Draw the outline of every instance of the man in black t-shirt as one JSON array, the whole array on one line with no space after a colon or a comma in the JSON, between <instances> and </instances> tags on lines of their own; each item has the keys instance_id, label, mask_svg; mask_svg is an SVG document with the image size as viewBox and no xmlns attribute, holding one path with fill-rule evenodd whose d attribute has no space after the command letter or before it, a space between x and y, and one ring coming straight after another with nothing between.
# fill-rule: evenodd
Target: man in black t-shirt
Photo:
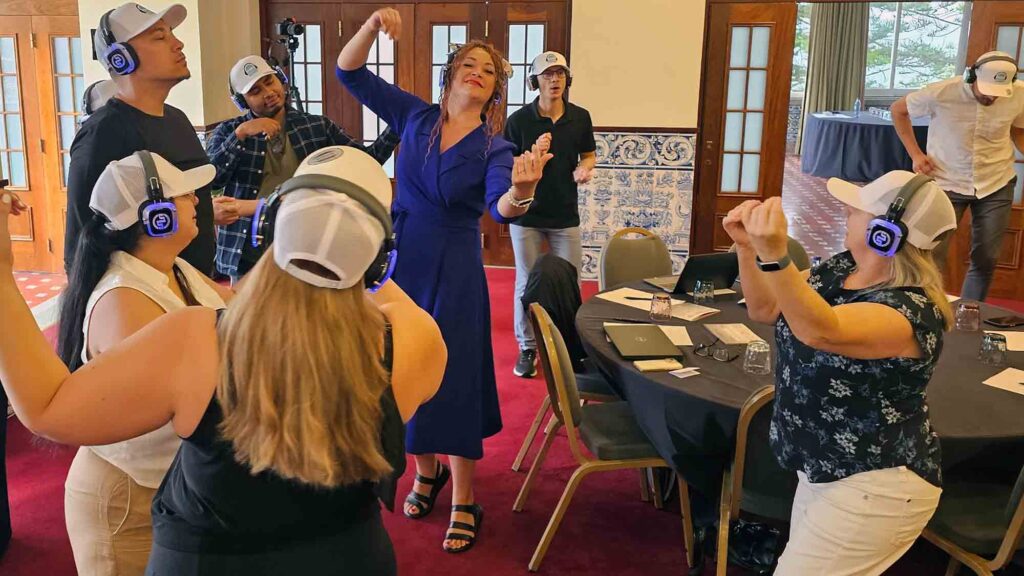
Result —
<instances>
[{"instance_id":1,"label":"man in black t-shirt","mask_svg":"<svg viewBox=\"0 0 1024 576\"><path fill-rule=\"evenodd\" d=\"M191 123L182 111L164 103L172 87L191 76L181 43L172 32L186 17L186 9L177 3L157 14L138 4L128 3L108 12L98 27L94 39L95 52L117 85L116 95L84 122L70 149L67 218L65 234L65 269L70 271L78 243L79 230L94 216L88 206L93 186L108 162L121 159L143 149L159 154L182 171L210 163ZM197 222L200 233L180 256L207 275L212 274L215 248L214 217L209 186L198 190Z\"/></svg>"},{"instance_id":2,"label":"man in black t-shirt","mask_svg":"<svg viewBox=\"0 0 1024 576\"><path fill-rule=\"evenodd\" d=\"M516 267L516 279L514 305L515 331L520 353L513 372L519 377L532 377L536 372L536 345L532 329L521 301L529 274L540 254L543 240L547 239L553 254L567 260L580 272L582 251L579 227L578 196L577 184L588 183L596 162L596 145L589 111L568 102L564 91L571 85L572 76L564 56L556 52L543 52L533 60L528 80L532 88L539 91L539 96L530 104L512 113L506 125L505 136L516 148L517 155L531 149L535 142L548 147L554 156L545 168L529 211L510 226Z\"/></svg>"}]
</instances>

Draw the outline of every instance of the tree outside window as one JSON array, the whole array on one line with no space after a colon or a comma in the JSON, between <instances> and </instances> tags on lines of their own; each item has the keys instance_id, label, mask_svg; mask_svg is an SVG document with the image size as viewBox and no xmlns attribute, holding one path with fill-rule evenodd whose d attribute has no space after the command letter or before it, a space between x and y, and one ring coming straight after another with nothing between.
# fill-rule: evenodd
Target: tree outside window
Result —
<instances>
[{"instance_id":1,"label":"tree outside window","mask_svg":"<svg viewBox=\"0 0 1024 576\"><path fill-rule=\"evenodd\" d=\"M927 3L901 2L871 2L867 63L865 86L867 92L877 94L896 94L918 89L928 84L954 76L957 72L966 38L963 27L968 3L960 1L939 1Z\"/></svg>"}]
</instances>

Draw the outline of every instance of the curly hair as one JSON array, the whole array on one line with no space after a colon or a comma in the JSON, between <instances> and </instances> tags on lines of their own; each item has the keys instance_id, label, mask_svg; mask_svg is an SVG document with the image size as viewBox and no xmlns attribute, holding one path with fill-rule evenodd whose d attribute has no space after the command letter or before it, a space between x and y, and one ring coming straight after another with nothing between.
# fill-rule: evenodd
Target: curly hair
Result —
<instances>
[{"instance_id":1,"label":"curly hair","mask_svg":"<svg viewBox=\"0 0 1024 576\"><path fill-rule=\"evenodd\" d=\"M431 132L427 155L429 155L440 133L442 127L449 117L447 106L455 73L472 50L479 48L485 50L491 58L495 69L495 83L494 92L484 105L481 115L485 124L488 137L487 149L489 149L493 137L503 132L506 117L504 104L506 100L509 76L504 65L504 59L496 48L489 43L475 39L463 45L455 52L450 64L443 70L444 80L439 101L441 113L437 122Z\"/></svg>"}]
</instances>

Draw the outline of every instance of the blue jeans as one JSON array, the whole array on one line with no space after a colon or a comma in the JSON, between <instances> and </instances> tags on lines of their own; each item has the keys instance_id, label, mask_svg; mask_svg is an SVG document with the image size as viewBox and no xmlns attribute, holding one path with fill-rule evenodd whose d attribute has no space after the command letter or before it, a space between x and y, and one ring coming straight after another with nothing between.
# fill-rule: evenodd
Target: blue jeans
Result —
<instances>
[{"instance_id":1,"label":"blue jeans","mask_svg":"<svg viewBox=\"0 0 1024 576\"><path fill-rule=\"evenodd\" d=\"M1004 233L1010 217L1016 177L1005 186L984 198L979 198L947 192L955 210L958 224L968 206L971 211L971 237L970 266L963 283L961 294L962 299L982 301L986 298L998 258ZM935 262L943 269L946 264L951 234L935 250Z\"/></svg>"},{"instance_id":2,"label":"blue jeans","mask_svg":"<svg viewBox=\"0 0 1024 576\"><path fill-rule=\"evenodd\" d=\"M514 252L516 273L514 304L514 312L515 334L520 350L529 349L536 350L536 344L532 328L525 309L521 301L530 272L541 254L542 242L546 238L553 254L570 262L579 273L582 260L582 251L580 231L579 227L561 228L562 229L525 227L512 224L509 229Z\"/></svg>"}]
</instances>

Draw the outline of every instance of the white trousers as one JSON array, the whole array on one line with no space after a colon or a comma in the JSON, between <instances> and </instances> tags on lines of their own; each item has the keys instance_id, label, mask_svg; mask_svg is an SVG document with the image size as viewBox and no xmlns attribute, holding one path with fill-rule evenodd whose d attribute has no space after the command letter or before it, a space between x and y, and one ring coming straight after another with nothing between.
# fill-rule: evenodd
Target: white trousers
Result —
<instances>
[{"instance_id":1,"label":"white trousers","mask_svg":"<svg viewBox=\"0 0 1024 576\"><path fill-rule=\"evenodd\" d=\"M803 472L798 472L799 481L792 510L790 540L778 563L776 576L853 576L880 575L900 558L914 543L932 516L938 504L941 490L905 467L899 467L855 474L838 481L823 483L810 483Z\"/></svg>"}]
</instances>

